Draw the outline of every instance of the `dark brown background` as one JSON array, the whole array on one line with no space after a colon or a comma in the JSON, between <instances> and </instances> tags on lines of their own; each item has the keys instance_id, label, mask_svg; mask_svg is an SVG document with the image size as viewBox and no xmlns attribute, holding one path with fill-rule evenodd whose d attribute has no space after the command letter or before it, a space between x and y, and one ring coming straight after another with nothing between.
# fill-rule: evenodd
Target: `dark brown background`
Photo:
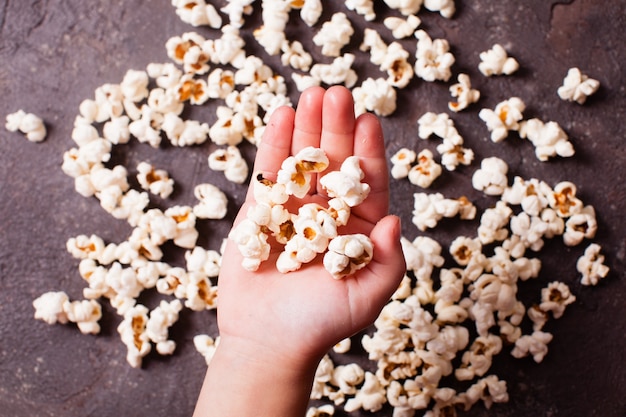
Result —
<instances>
[{"instance_id":1,"label":"dark brown background","mask_svg":"<svg viewBox=\"0 0 626 417\"><path fill-rule=\"evenodd\" d=\"M101 211L96 199L85 199L73 191L73 181L60 170L63 152L73 146L70 134L79 103L105 82L119 83L127 69L144 69L149 62L168 62L164 46L168 38L194 29L179 20L169 1L77 0L0 0L0 116L22 108L45 119L49 132L46 142L35 144L0 127L0 416L190 416L205 370L204 359L196 352L191 339L200 332L216 335L215 312L193 313L186 309L170 332L179 345L172 358L149 354L142 369L133 369L125 362L125 349L115 329L120 320L105 302L100 336L84 336L74 326L50 326L33 318L32 300L45 291L64 290L74 299L81 298L83 283L77 272L77 262L65 251L65 240L75 235L96 233L107 241L119 242L127 238L130 228ZM566 248L559 240L549 241L539 256L544 265L539 280L520 286L520 298L537 301L540 288L553 279L567 282L578 299L561 319L547 325L555 335L543 364L500 355L493 370L508 382L510 402L487 411L479 405L463 416L622 416L626 414L625 317L624 270L626 251L624 116L624 57L625 1L477 0L457 3L457 13L451 21L426 11L421 12L422 26L433 38L448 38L456 59L454 73L467 72L482 95L480 103L453 118L468 147L477 152L474 164L443 175L431 189L451 197L467 194L481 210L494 202L471 188L470 179L481 158L496 155L508 161L511 175L543 179L552 185L567 179L578 185L580 198L597 209L599 228L595 241L602 245L611 274L595 289L581 286L574 263L585 247ZM231 199L229 219L200 223L202 245L216 250L245 191L207 168L206 157L212 145L183 149L168 147L158 150L134 143L114 149L114 159L133 170L138 161L147 159L170 172L177 184L173 202L193 205L193 185L207 180L220 186ZM577 152L574 157L539 163L530 144L514 136L500 144L492 144L478 112L516 94L528 104L524 116L556 121L568 132ZM426 111L447 112L448 83L426 83L417 79L399 93L398 110L384 121L389 156L402 146L435 147L435 143L418 140L416 120ZM560 101L555 92L569 68L576 66L601 82L601 88L584 106ZM511 77L486 78L477 72L478 53L500 42L520 63L521 69ZM420 191L406 181L392 181L393 211L404 218L404 235L412 239L419 233L410 220L414 192ZM445 222L430 234L446 246L454 235L475 233L476 223ZM243 27L249 50L266 59L276 72L289 76L276 57L268 59L249 34L259 23L258 13ZM312 32L293 18L288 29L289 36L302 38L310 51ZM185 115L212 123L216 102L192 110ZM364 54L360 54L355 67L362 74L378 75ZM351 50L359 45L364 20L343 8L357 27ZM386 7L378 7L379 17L374 23L388 43L393 40L380 22ZM170 247L166 259L179 263L182 252ZM327 6L323 21L342 6ZM363 360L358 352L336 361ZM255 149L244 145L244 153L251 162ZM159 297L149 296L141 300L153 307ZM197 29L207 37L216 37L217 31ZM293 86L290 91L294 104L299 94ZM402 41L413 52L415 40ZM165 207L172 202L155 201L157 207Z\"/></svg>"}]
</instances>

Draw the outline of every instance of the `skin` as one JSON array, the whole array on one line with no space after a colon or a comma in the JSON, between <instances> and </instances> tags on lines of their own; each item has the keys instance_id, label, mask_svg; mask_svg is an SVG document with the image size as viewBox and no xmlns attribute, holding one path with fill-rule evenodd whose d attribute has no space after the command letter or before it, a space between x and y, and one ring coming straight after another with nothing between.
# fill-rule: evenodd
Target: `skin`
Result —
<instances>
[{"instance_id":1,"label":"skin","mask_svg":"<svg viewBox=\"0 0 626 417\"><path fill-rule=\"evenodd\" d=\"M248 272L241 267L242 258L235 244L229 241L224 254L219 278L218 319L220 341L206 375L193 416L303 416L306 411L316 368L323 355L339 341L356 333L372 323L398 286L405 272L405 264L400 242L401 228L399 218L388 215L389 199L388 172L382 128L375 115L364 114L355 119L353 98L349 90L338 85L325 90L321 87L311 88L302 93L296 110L286 107L279 108L273 113L258 150L253 172L262 172L267 179L275 179L282 161L307 146L322 147L331 162L328 170L337 170L345 158L352 155L359 156L364 179L371 187L370 195L361 205L353 208L349 222L339 233L363 233L369 235L374 245L373 259L368 266L351 276L335 281L324 268L320 256L293 273L282 274L273 266L282 248L274 247L269 259L263 263L257 272ZM303 200L297 200L297 205L313 202L325 205L328 198L315 178L310 192ZM234 224L245 218L248 207L255 204L250 190Z\"/></svg>"}]
</instances>

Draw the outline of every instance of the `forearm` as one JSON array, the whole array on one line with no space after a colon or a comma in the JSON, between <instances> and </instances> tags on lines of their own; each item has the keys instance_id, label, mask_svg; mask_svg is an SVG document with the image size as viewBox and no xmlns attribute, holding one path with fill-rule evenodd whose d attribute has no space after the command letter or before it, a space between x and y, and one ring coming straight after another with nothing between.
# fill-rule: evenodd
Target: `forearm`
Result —
<instances>
[{"instance_id":1,"label":"forearm","mask_svg":"<svg viewBox=\"0 0 626 417\"><path fill-rule=\"evenodd\" d=\"M227 341L221 341L208 368L193 417L210 417L268 416L301 417L305 414L318 361L314 359L297 363L290 361L282 361L271 352L264 353L258 349L254 352Z\"/></svg>"}]
</instances>

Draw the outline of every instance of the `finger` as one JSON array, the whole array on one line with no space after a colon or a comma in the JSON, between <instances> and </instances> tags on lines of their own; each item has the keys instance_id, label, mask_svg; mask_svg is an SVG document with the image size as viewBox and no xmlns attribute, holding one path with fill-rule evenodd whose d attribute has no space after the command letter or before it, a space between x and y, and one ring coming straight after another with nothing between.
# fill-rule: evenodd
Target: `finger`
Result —
<instances>
[{"instance_id":1,"label":"finger","mask_svg":"<svg viewBox=\"0 0 626 417\"><path fill-rule=\"evenodd\" d=\"M357 288L352 293L358 300L352 305L360 311L353 311L353 317L363 319L362 323L355 323L362 327L369 325L377 316L382 308L389 300L398 287L407 270L400 240L401 234L401 225L399 217L390 215L383 218L376 224L370 235L374 248L373 258L366 268L358 272L354 277L349 277Z\"/></svg>"},{"instance_id":2,"label":"finger","mask_svg":"<svg viewBox=\"0 0 626 417\"><path fill-rule=\"evenodd\" d=\"M373 223L388 214L389 204L389 178L383 131L379 119L372 114L363 114L356 120L354 138L354 154L358 156L361 168L364 173L364 182L370 185L370 194L361 205L354 208L354 214Z\"/></svg>"},{"instance_id":3,"label":"finger","mask_svg":"<svg viewBox=\"0 0 626 417\"><path fill-rule=\"evenodd\" d=\"M266 176L273 179L280 168L282 163L291 153L292 140L294 128L294 109L284 106L275 110L268 123L257 151L254 164L254 172L261 172Z\"/></svg>"},{"instance_id":4,"label":"finger","mask_svg":"<svg viewBox=\"0 0 626 417\"><path fill-rule=\"evenodd\" d=\"M301 95L299 99L296 111L293 134L292 151L294 155L303 148L310 146L317 148L320 146L320 137L322 130L322 106L325 90L321 87L312 87L305 90Z\"/></svg>"},{"instance_id":5,"label":"finger","mask_svg":"<svg viewBox=\"0 0 626 417\"><path fill-rule=\"evenodd\" d=\"M354 110L354 103L352 93L346 88L342 86L333 86L328 89L324 96L322 112L322 128L320 142L320 146L328 156L330 162L329 171L337 170L345 159L353 154L354 148L355 119Z\"/></svg>"}]
</instances>

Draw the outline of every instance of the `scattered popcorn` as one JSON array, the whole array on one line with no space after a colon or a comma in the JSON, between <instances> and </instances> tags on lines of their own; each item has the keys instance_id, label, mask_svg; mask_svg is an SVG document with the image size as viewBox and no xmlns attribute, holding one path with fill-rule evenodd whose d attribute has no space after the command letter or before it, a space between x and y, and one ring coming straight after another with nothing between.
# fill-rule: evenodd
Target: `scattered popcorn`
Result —
<instances>
[{"instance_id":1,"label":"scattered popcorn","mask_svg":"<svg viewBox=\"0 0 626 417\"><path fill-rule=\"evenodd\" d=\"M291 42L287 42L283 43L282 48L281 63L285 66L290 66L295 69L303 71L308 71L312 64L313 60L311 55L305 51L303 45L298 41Z\"/></svg>"},{"instance_id":2,"label":"scattered popcorn","mask_svg":"<svg viewBox=\"0 0 626 417\"><path fill-rule=\"evenodd\" d=\"M333 416L334 414L335 408L330 404L326 404L318 407L310 407L307 411L305 417L326 417Z\"/></svg>"},{"instance_id":3,"label":"scattered popcorn","mask_svg":"<svg viewBox=\"0 0 626 417\"><path fill-rule=\"evenodd\" d=\"M584 251L584 255L579 258L576 265L577 271L582 274L581 283L586 286L597 285L600 279L605 278L609 272L609 267L604 264L604 255L600 254L601 246L592 242Z\"/></svg>"},{"instance_id":4,"label":"scattered popcorn","mask_svg":"<svg viewBox=\"0 0 626 417\"><path fill-rule=\"evenodd\" d=\"M209 168L216 171L223 171L228 180L238 184L241 184L245 182L248 176L249 169L245 160L236 146L230 145L225 149L218 149L209 155L208 160Z\"/></svg>"},{"instance_id":5,"label":"scattered popcorn","mask_svg":"<svg viewBox=\"0 0 626 417\"><path fill-rule=\"evenodd\" d=\"M396 109L396 100L397 98L396 91L385 79L379 78L375 79L369 78L364 81L360 87L356 87L352 90L355 101L355 114L358 115L365 113L367 111L371 111L380 116L387 116L393 113Z\"/></svg>"},{"instance_id":6,"label":"scattered popcorn","mask_svg":"<svg viewBox=\"0 0 626 417\"><path fill-rule=\"evenodd\" d=\"M515 346L511 352L512 356L519 358L527 356L530 354L535 362L540 363L548 352L548 345L554 336L552 334L540 331L535 331L530 335L525 335L521 337L515 342Z\"/></svg>"},{"instance_id":7,"label":"scattered popcorn","mask_svg":"<svg viewBox=\"0 0 626 417\"><path fill-rule=\"evenodd\" d=\"M358 78L356 72L351 68L355 58L356 57L352 54L347 53L335 58L331 64L316 64L311 68L310 73L313 78L328 85L343 84L348 88L353 87Z\"/></svg>"},{"instance_id":8,"label":"scattered popcorn","mask_svg":"<svg viewBox=\"0 0 626 417\"><path fill-rule=\"evenodd\" d=\"M372 21L376 18L376 14L374 8L373 0L346 0L345 5L348 10L352 10L359 14L363 16L366 21Z\"/></svg>"},{"instance_id":9,"label":"scattered popcorn","mask_svg":"<svg viewBox=\"0 0 626 417\"><path fill-rule=\"evenodd\" d=\"M40 142L45 139L47 132L43 121L37 116L31 113L27 113L22 110L18 110L17 112L7 115L5 127L8 131L13 132L19 131L24 134L29 141L34 142Z\"/></svg>"},{"instance_id":10,"label":"scattered popcorn","mask_svg":"<svg viewBox=\"0 0 626 417\"><path fill-rule=\"evenodd\" d=\"M412 167L408 173L408 179L413 184L427 189L441 174L442 170L441 166L434 161L432 152L427 149L423 149L417 156L417 164Z\"/></svg>"},{"instance_id":11,"label":"scattered popcorn","mask_svg":"<svg viewBox=\"0 0 626 417\"><path fill-rule=\"evenodd\" d=\"M353 274L367 265L372 258L373 250L373 244L366 235L357 234L355 235L341 235L331 240L328 246L328 251L324 257L324 266L336 280Z\"/></svg>"},{"instance_id":12,"label":"scattered popcorn","mask_svg":"<svg viewBox=\"0 0 626 417\"><path fill-rule=\"evenodd\" d=\"M573 146L569 141L566 132L555 122L550 122L546 123L536 118L523 121L519 124L519 131L520 137L525 138L531 141L535 148L535 154L540 161L546 161L551 157L557 156L565 157L569 157L573 156L575 152Z\"/></svg>"},{"instance_id":13,"label":"scattered popcorn","mask_svg":"<svg viewBox=\"0 0 626 417\"><path fill-rule=\"evenodd\" d=\"M481 61L478 67L482 74L488 77L494 75L503 75L501 74L509 75L515 72L519 67L518 62L513 58L508 56L507 51L499 44L494 44L491 49L480 53L480 59Z\"/></svg>"},{"instance_id":14,"label":"scattered popcorn","mask_svg":"<svg viewBox=\"0 0 626 417\"><path fill-rule=\"evenodd\" d=\"M477 89L472 89L469 75L462 73L458 75L458 82L450 86L449 90L452 96L453 97L457 98L457 101L450 101L448 104L448 108L453 111L458 112L467 108L469 105L478 101L480 97L480 93Z\"/></svg>"},{"instance_id":15,"label":"scattered popcorn","mask_svg":"<svg viewBox=\"0 0 626 417\"><path fill-rule=\"evenodd\" d=\"M138 174L137 175L137 180L143 189L161 197L162 198L166 198L170 196L173 191L174 183L173 179L171 179L166 171L162 170L156 169L150 164L146 162L140 162L137 167Z\"/></svg>"},{"instance_id":16,"label":"scattered popcorn","mask_svg":"<svg viewBox=\"0 0 626 417\"><path fill-rule=\"evenodd\" d=\"M286 194L293 195L298 198L303 198L308 192L310 188L311 174L324 171L328 166L329 162L324 152L320 148L306 147L300 151L295 155L284 160L277 175L277 183L285 185Z\"/></svg>"},{"instance_id":17,"label":"scattered popcorn","mask_svg":"<svg viewBox=\"0 0 626 417\"><path fill-rule=\"evenodd\" d=\"M352 25L347 17L344 13L339 12L332 15L331 20L324 23L321 28L313 38L313 41L316 45L321 47L321 53L326 56L335 57L339 57L342 48L349 43L350 39L354 32Z\"/></svg>"},{"instance_id":18,"label":"scattered popcorn","mask_svg":"<svg viewBox=\"0 0 626 417\"><path fill-rule=\"evenodd\" d=\"M146 334L152 343L155 343L157 352L162 355L168 355L172 354L175 348L176 344L173 340L168 340L168 330L178 319L179 313L182 309L182 303L177 298L169 302L162 300L156 308L150 312L149 318L146 324Z\"/></svg>"},{"instance_id":19,"label":"scattered popcorn","mask_svg":"<svg viewBox=\"0 0 626 417\"><path fill-rule=\"evenodd\" d=\"M118 325L117 330L121 337L122 341L127 346L127 361L132 367L137 368L141 366L142 360L151 350L151 346L149 337L146 331L146 326L148 322L148 309L142 305L136 305L128 310L124 315L123 321Z\"/></svg>"},{"instance_id":20,"label":"scattered popcorn","mask_svg":"<svg viewBox=\"0 0 626 417\"><path fill-rule=\"evenodd\" d=\"M391 157L390 161L392 164L391 172L391 176L395 179L399 179L408 177L411 166L415 161L417 157L416 153L414 151L407 148L401 148Z\"/></svg>"},{"instance_id":21,"label":"scattered popcorn","mask_svg":"<svg viewBox=\"0 0 626 417\"><path fill-rule=\"evenodd\" d=\"M70 322L76 323L82 334L98 334L100 331L100 326L98 322L102 315L101 304L97 301L92 299L90 300L85 300L69 302L69 300L65 302L64 309Z\"/></svg>"},{"instance_id":22,"label":"scattered popcorn","mask_svg":"<svg viewBox=\"0 0 626 417\"><path fill-rule=\"evenodd\" d=\"M350 351L351 345L351 339L349 338L345 338L333 347L333 351L337 353L346 353Z\"/></svg>"},{"instance_id":23,"label":"scattered popcorn","mask_svg":"<svg viewBox=\"0 0 626 417\"><path fill-rule=\"evenodd\" d=\"M350 412L362 409L371 412L379 411L387 401L386 398L386 390L376 376L370 372L365 372L365 380L362 387L357 392L353 398L348 399L344 407L346 412Z\"/></svg>"},{"instance_id":24,"label":"scattered popcorn","mask_svg":"<svg viewBox=\"0 0 626 417\"><path fill-rule=\"evenodd\" d=\"M594 206L586 206L578 212L569 217L565 223L565 230L563 234L563 241L568 246L575 246L581 243L585 238L590 239L596 236L595 235L597 230L597 223Z\"/></svg>"},{"instance_id":25,"label":"scattered popcorn","mask_svg":"<svg viewBox=\"0 0 626 417\"><path fill-rule=\"evenodd\" d=\"M222 20L214 6L210 4L206 4L204 0L173 0L172 5L176 7L176 13L182 21L195 27L207 25L215 29L221 28Z\"/></svg>"},{"instance_id":26,"label":"scattered popcorn","mask_svg":"<svg viewBox=\"0 0 626 417\"><path fill-rule=\"evenodd\" d=\"M541 302L538 308L544 312L552 312L553 317L556 319L560 318L563 314L566 306L574 302L576 298L570 291L569 287L564 283L556 281L550 283L547 287L541 290Z\"/></svg>"},{"instance_id":27,"label":"scattered popcorn","mask_svg":"<svg viewBox=\"0 0 626 417\"><path fill-rule=\"evenodd\" d=\"M405 38L413 35L421 23L421 20L417 16L413 15L409 15L406 20L398 17L392 16L386 17L383 22L386 28L392 31L393 38L400 39Z\"/></svg>"},{"instance_id":28,"label":"scattered popcorn","mask_svg":"<svg viewBox=\"0 0 626 417\"><path fill-rule=\"evenodd\" d=\"M196 349L205 359L206 364L209 365L217 347L219 344L219 336L215 339L205 334L202 334L194 336L193 341L194 345Z\"/></svg>"},{"instance_id":29,"label":"scattered popcorn","mask_svg":"<svg viewBox=\"0 0 626 417\"><path fill-rule=\"evenodd\" d=\"M451 67L455 61L454 56L449 51L449 45L446 39L438 39L432 40L428 34L423 30L419 30L415 32L415 37L418 39L416 53L415 71L416 75L428 82L432 82L436 80L447 81L451 75Z\"/></svg>"},{"instance_id":30,"label":"scattered popcorn","mask_svg":"<svg viewBox=\"0 0 626 417\"><path fill-rule=\"evenodd\" d=\"M523 124L518 123L523 119L522 113L525 109L525 105L522 100L517 97L513 97L496 105L495 110L487 109L483 109L479 112L479 116L487 125L487 127L491 133L491 139L494 143L498 143L507 138L508 134L510 130L516 131L520 130L521 137L526 137L521 131Z\"/></svg>"},{"instance_id":31,"label":"scattered popcorn","mask_svg":"<svg viewBox=\"0 0 626 417\"><path fill-rule=\"evenodd\" d=\"M430 194L422 193L414 193L414 206L412 222L417 226L420 231L424 231L429 228L433 228L437 225L438 221L445 217L449 218L455 216L459 213L460 203L458 200L445 198L441 193Z\"/></svg>"},{"instance_id":32,"label":"scattered popcorn","mask_svg":"<svg viewBox=\"0 0 626 417\"><path fill-rule=\"evenodd\" d=\"M495 157L490 157L482 160L480 169L475 171L472 177L472 184L474 188L488 195L502 195L508 184L507 174L508 170L508 165L502 159Z\"/></svg>"},{"instance_id":33,"label":"scattered popcorn","mask_svg":"<svg viewBox=\"0 0 626 417\"><path fill-rule=\"evenodd\" d=\"M557 92L559 97L563 100L568 101L575 101L579 104L584 104L588 96L592 95L598 90L600 85L599 81L591 78L581 72L578 68L574 67L569 69L566 77L564 78L562 86L558 88Z\"/></svg>"},{"instance_id":34,"label":"scattered popcorn","mask_svg":"<svg viewBox=\"0 0 626 417\"><path fill-rule=\"evenodd\" d=\"M64 324L68 322L67 312L64 310L65 303L69 301L69 298L66 293L62 291L54 292L50 291L43 294L33 301L33 306L35 309L35 319L39 319L44 321L49 324L59 323Z\"/></svg>"},{"instance_id":35,"label":"scattered popcorn","mask_svg":"<svg viewBox=\"0 0 626 417\"><path fill-rule=\"evenodd\" d=\"M197 218L208 219L221 219L226 216L228 207L228 200L225 194L214 185L207 183L197 185L194 189L194 195L199 202L193 208L193 213Z\"/></svg>"},{"instance_id":36,"label":"scattered popcorn","mask_svg":"<svg viewBox=\"0 0 626 417\"><path fill-rule=\"evenodd\" d=\"M405 16L414 15L419 12L423 2L423 0L384 0L388 7L398 10L401 14Z\"/></svg>"},{"instance_id":37,"label":"scattered popcorn","mask_svg":"<svg viewBox=\"0 0 626 417\"><path fill-rule=\"evenodd\" d=\"M423 4L425 8L429 10L434 12L438 11L442 16L448 19L452 17L456 10L454 0L424 0Z\"/></svg>"}]
</instances>

